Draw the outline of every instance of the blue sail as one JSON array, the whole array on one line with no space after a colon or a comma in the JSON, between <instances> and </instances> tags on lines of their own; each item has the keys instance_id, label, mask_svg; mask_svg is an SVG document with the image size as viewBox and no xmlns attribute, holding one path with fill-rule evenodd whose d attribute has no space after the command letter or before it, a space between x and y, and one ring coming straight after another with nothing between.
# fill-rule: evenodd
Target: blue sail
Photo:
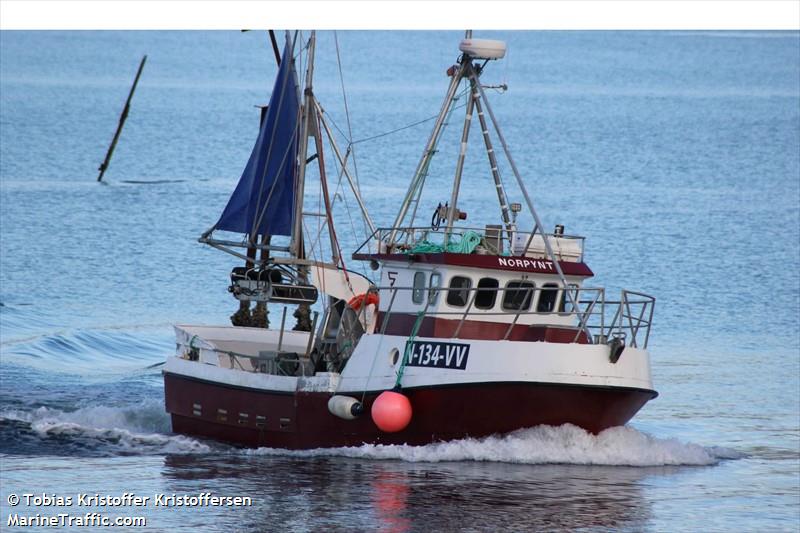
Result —
<instances>
[{"instance_id":1,"label":"blue sail","mask_svg":"<svg viewBox=\"0 0 800 533\"><path fill-rule=\"evenodd\" d=\"M253 237L260 234L279 235L291 235L295 198L296 159L298 150L299 98L297 77L292 58L291 46L287 39L281 63L265 116L255 145L237 186L214 229L247 234Z\"/></svg>"}]
</instances>

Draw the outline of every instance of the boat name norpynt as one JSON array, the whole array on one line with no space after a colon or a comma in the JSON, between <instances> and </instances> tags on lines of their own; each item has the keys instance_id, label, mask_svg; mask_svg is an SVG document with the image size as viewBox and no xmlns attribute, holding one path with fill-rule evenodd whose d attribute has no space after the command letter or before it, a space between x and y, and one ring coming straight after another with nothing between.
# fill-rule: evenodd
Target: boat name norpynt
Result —
<instances>
[{"instance_id":1,"label":"boat name norpynt","mask_svg":"<svg viewBox=\"0 0 800 533\"><path fill-rule=\"evenodd\" d=\"M552 261L546 260L538 260L514 258L498 257L498 265L508 267L526 269L537 269L542 270L555 271Z\"/></svg>"}]
</instances>

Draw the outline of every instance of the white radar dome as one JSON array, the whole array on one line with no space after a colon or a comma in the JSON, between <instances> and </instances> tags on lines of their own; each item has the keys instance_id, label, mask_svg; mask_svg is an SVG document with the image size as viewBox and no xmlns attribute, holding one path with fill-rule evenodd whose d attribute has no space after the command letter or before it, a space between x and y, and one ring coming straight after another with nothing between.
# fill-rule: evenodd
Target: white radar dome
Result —
<instances>
[{"instance_id":1,"label":"white radar dome","mask_svg":"<svg viewBox=\"0 0 800 533\"><path fill-rule=\"evenodd\" d=\"M478 39L473 39L464 39L460 42L459 49L463 52L476 59L500 59L504 57L506 52L506 43L498 40Z\"/></svg>"}]
</instances>

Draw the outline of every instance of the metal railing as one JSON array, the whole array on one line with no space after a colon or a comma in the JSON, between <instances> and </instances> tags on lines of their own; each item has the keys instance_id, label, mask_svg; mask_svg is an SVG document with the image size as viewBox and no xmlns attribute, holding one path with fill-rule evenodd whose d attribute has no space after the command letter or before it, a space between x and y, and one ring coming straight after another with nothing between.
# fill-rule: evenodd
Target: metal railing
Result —
<instances>
[{"instance_id":1,"label":"metal railing","mask_svg":"<svg viewBox=\"0 0 800 533\"><path fill-rule=\"evenodd\" d=\"M576 332L573 342L577 342L583 332L590 343L603 344L614 338L621 338L627 346L647 348L654 310L655 298L640 292L622 290L619 300L607 300L604 288L593 288L553 286L538 286L521 288L497 287L444 288L440 287L424 287L421 302L414 304L418 308L399 311L395 309L398 293L405 291L421 291L420 287L406 287L388 286L372 289L380 295L388 294L389 304L380 310L385 314L380 328L384 332L393 315L415 313L424 308L425 315L458 321L451 338L457 338L466 321L485 321L490 318L492 322L509 323L501 340L507 340L522 317L536 317L536 320L523 320L525 326L550 326L560 328L574 328ZM469 293L465 305L457 307L447 303L439 305L438 298L447 296L450 292ZM476 301L480 293L486 294L490 292L496 293L489 308L476 307ZM541 294L556 292L551 309L539 310ZM505 307L506 293L513 293L512 299L523 303L518 310ZM559 317L550 321L541 319L548 317ZM572 298L568 298L564 291L570 291ZM496 320L499 316L506 320Z\"/></svg>"},{"instance_id":2,"label":"metal railing","mask_svg":"<svg viewBox=\"0 0 800 533\"><path fill-rule=\"evenodd\" d=\"M429 226L425 227L417 227L377 228L358 248L353 255L355 256L366 253L370 244L376 241L380 243L379 253L408 253L417 246L424 243L443 247L447 244L459 243L468 232L475 232L481 236L481 244L487 253L496 255L507 254L514 255L516 248L520 256L524 256L527 251L531 249L532 237L531 232L510 231L504 227L499 225L479 228L473 227L454 227L448 232L433 229ZM581 236L551 233L545 233L552 243L571 243L577 250L576 259L582 263L585 237ZM561 251L560 246L555 246L554 252L556 256L565 255L567 251ZM391 249L387 249L387 242L391 235L395 239ZM519 242L525 242L524 246L520 247ZM519 243L515 245L515 237ZM538 231L535 236L541 236Z\"/></svg>"},{"instance_id":3,"label":"metal railing","mask_svg":"<svg viewBox=\"0 0 800 533\"><path fill-rule=\"evenodd\" d=\"M496 318L492 322L508 325L500 340L507 340L516 326L539 327L550 327L575 330L574 342L579 342L582 333L590 344L606 344L618 338L627 346L647 349L653 317L655 298L640 292L622 290L620 300L606 300L604 288L562 287L564 286L450 288L446 287L388 287L373 287L369 292L376 292L385 305L379 306L383 315L375 333L385 335L394 316L422 312L424 316L458 321L450 338L457 339L467 321L484 321L488 318ZM348 358L364 330L346 331L344 337L331 331L344 327L346 321L342 321L341 303L326 305L323 321L316 332L319 313L315 310L312 328L304 353L284 354L282 349L284 333L286 308L284 307L276 350L252 355L221 349L214 350L218 355L230 357L230 367L252 372L282 375L313 375L314 368L321 359L325 361L329 371L339 371ZM398 295L406 292L413 297L414 291L424 291L415 309L406 308L405 304L398 304ZM470 293L461 309L438 299L446 297L451 292ZM490 309L475 307L479 294L495 292ZM541 295L546 292L557 292L549 310L538 310ZM525 303L524 309L503 309L507 293L513 293L512 300ZM359 322L366 323L367 305L362 305L354 314ZM347 342L347 350L340 352L339 340ZM520 318L535 316L538 320L524 320L520 325ZM568 298L564 291L570 291L572 298ZM403 305L402 310L395 309L398 305ZM558 320L545 320L557 316ZM414 299L400 298L406 302Z\"/></svg>"},{"instance_id":4,"label":"metal railing","mask_svg":"<svg viewBox=\"0 0 800 533\"><path fill-rule=\"evenodd\" d=\"M647 348L653 318L655 298L646 294L633 291L623 290L620 302L614 302L618 305L608 331L610 335L621 336L630 332L630 337L627 344L633 347L639 347L639 340L643 336L641 347Z\"/></svg>"}]
</instances>

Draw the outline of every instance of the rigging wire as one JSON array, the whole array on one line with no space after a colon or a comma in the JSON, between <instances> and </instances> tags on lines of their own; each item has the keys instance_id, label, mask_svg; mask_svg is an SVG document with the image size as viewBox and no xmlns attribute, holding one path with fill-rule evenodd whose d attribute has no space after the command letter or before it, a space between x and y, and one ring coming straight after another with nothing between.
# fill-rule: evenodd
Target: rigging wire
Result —
<instances>
[{"instance_id":1,"label":"rigging wire","mask_svg":"<svg viewBox=\"0 0 800 533\"><path fill-rule=\"evenodd\" d=\"M339 169L336 187L334 191L332 202L334 205L337 199L344 204L345 212L348 218L353 235L357 234L350 206L347 200L347 195L342 192L342 180L344 176L344 166L340 164L338 160L334 158L334 164ZM369 277L367 274L366 268L363 262L358 262L360 269L365 277ZM349 148L344 157L344 165L346 165L350 152ZM362 218L362 222L364 222L363 217Z\"/></svg>"},{"instance_id":2,"label":"rigging wire","mask_svg":"<svg viewBox=\"0 0 800 533\"><path fill-rule=\"evenodd\" d=\"M328 119L333 126L348 142L345 159L346 165L347 155L351 153L355 156L353 151L354 145L391 135L395 133L421 125L437 118L438 114L433 115L426 118L398 128L365 138L353 141L342 129L335 121L330 114L327 114ZM466 84L465 88L453 97L453 101L457 101L471 89ZM467 106L465 101L464 103L452 106L448 114L448 121L454 110ZM342 175L340 174L337 186L337 193L341 182ZM416 206L412 217L412 226L416 211ZM419 195L416 201L418 206L419 199Z\"/></svg>"},{"instance_id":3,"label":"rigging wire","mask_svg":"<svg viewBox=\"0 0 800 533\"><path fill-rule=\"evenodd\" d=\"M345 200L346 212L351 223L351 229L354 235L358 234L353 221L349 206L346 201L346 195L342 192L342 179L345 175L347 162L350 156L353 152L351 143L348 142L346 152L341 163L338 159L334 158L334 164L339 169L336 186L333 197L332 203L335 203L337 196ZM367 222L366 218L361 216L363 234L365 238L369 238L370 232L367 226ZM347 137L335 123L334 126L343 137ZM360 187L356 184L357 189L360 193Z\"/></svg>"},{"instance_id":4,"label":"rigging wire","mask_svg":"<svg viewBox=\"0 0 800 533\"><path fill-rule=\"evenodd\" d=\"M343 72L338 39L338 32L333 31L338 70L346 119L348 131L346 138L348 142L348 152L352 153L352 157L355 183L359 196L361 193L356 154L353 148L353 138L351 121L347 97L343 75ZM366 222L362 217L363 230L365 235L369 234Z\"/></svg>"},{"instance_id":5,"label":"rigging wire","mask_svg":"<svg viewBox=\"0 0 800 533\"><path fill-rule=\"evenodd\" d=\"M435 119L439 115L433 115L429 117L407 125L389 131L365 138L354 141L351 141L353 145L374 140L380 138L397 133L404 130L409 129L414 127L425 123Z\"/></svg>"},{"instance_id":6,"label":"rigging wire","mask_svg":"<svg viewBox=\"0 0 800 533\"><path fill-rule=\"evenodd\" d=\"M333 31L337 61L338 70L346 118L348 133L347 139L349 144L353 144L352 128L347 97L344 83L338 38L338 32ZM360 185L358 175L355 152L353 152L353 158L354 174L356 179L356 183L360 194Z\"/></svg>"},{"instance_id":7,"label":"rigging wire","mask_svg":"<svg viewBox=\"0 0 800 533\"><path fill-rule=\"evenodd\" d=\"M421 125L437 118L439 114L435 114L426 118L401 127L368 137L352 141L350 144L354 145L384 137L408 129ZM468 89L466 88L453 98L457 100L466 93ZM465 106L466 102L453 107L453 109L458 109ZM331 118L331 121L337 129L341 132L339 128Z\"/></svg>"},{"instance_id":8,"label":"rigging wire","mask_svg":"<svg viewBox=\"0 0 800 533\"><path fill-rule=\"evenodd\" d=\"M347 160L347 155L352 153L354 157L354 145L391 135L395 133L421 125L437 118L438 114L433 115L429 117L395 129L375 135L354 141L349 137L328 113L328 119L333 126L348 142L345 158L345 165ZM454 102L458 100L471 89L467 86L452 98ZM464 103L452 106L448 114L448 121L454 110L467 106L465 101ZM419 202L419 194L416 200L414 212L412 215L412 226L416 213L416 208ZM342 174L340 174L337 186L337 193L341 184ZM348 117L348 127L349 125L349 115ZM425 170L427 174L427 167ZM350 215L348 210L348 217ZM365 221L362 222L366 225Z\"/></svg>"}]
</instances>

